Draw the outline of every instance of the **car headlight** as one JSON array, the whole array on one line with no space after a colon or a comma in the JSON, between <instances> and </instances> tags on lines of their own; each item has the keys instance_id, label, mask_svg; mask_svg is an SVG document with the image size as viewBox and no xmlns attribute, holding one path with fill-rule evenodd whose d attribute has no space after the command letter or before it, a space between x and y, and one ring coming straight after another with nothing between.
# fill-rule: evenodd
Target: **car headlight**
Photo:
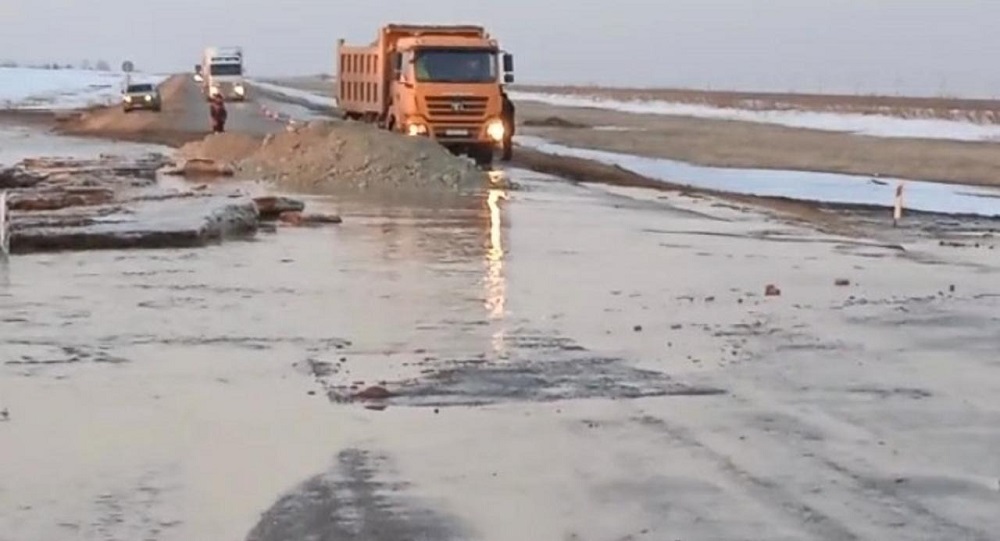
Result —
<instances>
[{"instance_id":1,"label":"car headlight","mask_svg":"<svg viewBox=\"0 0 1000 541\"><path fill-rule=\"evenodd\" d=\"M210 94L218 94L219 92L219 87L214 85L213 85L211 86L210 87Z\"/></svg>"},{"instance_id":2,"label":"car headlight","mask_svg":"<svg viewBox=\"0 0 1000 541\"><path fill-rule=\"evenodd\" d=\"M498 120L491 120L487 126L487 136L494 141L499 142L503 140L505 135L506 130L502 121Z\"/></svg>"},{"instance_id":3,"label":"car headlight","mask_svg":"<svg viewBox=\"0 0 1000 541\"><path fill-rule=\"evenodd\" d=\"M129 103L132 101L132 97L127 95L125 96L123 96L123 101L127 103Z\"/></svg>"},{"instance_id":4,"label":"car headlight","mask_svg":"<svg viewBox=\"0 0 1000 541\"><path fill-rule=\"evenodd\" d=\"M235 94L236 93L240 95L243 95L245 91L244 87L242 85L238 85L234 87Z\"/></svg>"},{"instance_id":5,"label":"car headlight","mask_svg":"<svg viewBox=\"0 0 1000 541\"><path fill-rule=\"evenodd\" d=\"M153 98L151 95L146 95L144 99L145 99L146 102L151 102Z\"/></svg>"},{"instance_id":6,"label":"car headlight","mask_svg":"<svg viewBox=\"0 0 1000 541\"><path fill-rule=\"evenodd\" d=\"M426 135L428 132L427 125L420 123L410 123L407 128L408 135L413 136Z\"/></svg>"}]
</instances>

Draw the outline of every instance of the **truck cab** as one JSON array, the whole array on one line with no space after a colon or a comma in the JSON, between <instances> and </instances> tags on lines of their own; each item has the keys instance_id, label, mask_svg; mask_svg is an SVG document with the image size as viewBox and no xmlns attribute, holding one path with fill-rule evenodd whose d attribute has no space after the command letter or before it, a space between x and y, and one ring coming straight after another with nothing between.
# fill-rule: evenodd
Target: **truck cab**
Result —
<instances>
[{"instance_id":1,"label":"truck cab","mask_svg":"<svg viewBox=\"0 0 1000 541\"><path fill-rule=\"evenodd\" d=\"M205 50L201 67L202 84L207 100L219 94L227 101L242 101L246 99L247 91L244 79L244 70L242 49L237 47L228 47L226 48L209 48Z\"/></svg>"},{"instance_id":2,"label":"truck cab","mask_svg":"<svg viewBox=\"0 0 1000 541\"><path fill-rule=\"evenodd\" d=\"M506 130L502 116L501 84L513 82L513 57L501 51L496 40L490 37L483 27L467 25L437 26L392 24L382 27L377 40L368 46L348 46L340 39L337 96L347 118L377 123L384 128L413 136L425 136L438 142L456 154L467 154L482 166L491 163L496 149L503 144Z\"/></svg>"}]
</instances>

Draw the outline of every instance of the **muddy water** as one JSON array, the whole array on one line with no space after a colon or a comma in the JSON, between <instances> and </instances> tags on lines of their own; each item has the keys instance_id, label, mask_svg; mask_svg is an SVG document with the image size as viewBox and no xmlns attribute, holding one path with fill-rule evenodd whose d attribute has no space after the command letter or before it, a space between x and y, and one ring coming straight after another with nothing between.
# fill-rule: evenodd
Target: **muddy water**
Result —
<instances>
[{"instance_id":1,"label":"muddy water","mask_svg":"<svg viewBox=\"0 0 1000 541\"><path fill-rule=\"evenodd\" d=\"M169 154L173 151L165 146L101 140L102 139L59 136L47 133L32 127L4 126L0 131L0 166L11 165L25 158L42 156L82 158L95 158L103 154L110 154L129 157L138 157L150 152Z\"/></svg>"},{"instance_id":2,"label":"muddy water","mask_svg":"<svg viewBox=\"0 0 1000 541\"><path fill-rule=\"evenodd\" d=\"M420 204L309 197L310 210L340 213L343 225L313 229L283 228L252 241L201 249L20 256L10 262L0 294L0 406L10 414L0 425L0 540L148 539L152 540L527 539L987 539L1000 495L994 490L1000 381L995 368L997 299L990 278L1000 263L980 254L971 266L949 264L950 251L921 245L918 259L876 243L822 236L709 203L623 190L614 194L511 171L524 189ZM381 412L338 398L381 381L398 393ZM778 298L762 296L769 282L784 290Z\"/></svg>"},{"instance_id":3,"label":"muddy water","mask_svg":"<svg viewBox=\"0 0 1000 541\"><path fill-rule=\"evenodd\" d=\"M507 294L504 241L508 239L506 192L494 191L482 197L450 200L440 205L382 207L365 200L331 202L309 197L310 210L338 212L346 218L343 226L319 229L283 229L254 241L229 243L208 249L26 255L15 258L4 268L0 304L0 405L12 412L0 435L4 456L0 469L0 539L148 539L239 538L284 489L327 467L342 443L338 427L345 412L332 409L323 386L308 369L308 360L346 357L351 383L407 377L407 365L435 356L445 359L495 358L502 354Z\"/></svg>"}]
</instances>

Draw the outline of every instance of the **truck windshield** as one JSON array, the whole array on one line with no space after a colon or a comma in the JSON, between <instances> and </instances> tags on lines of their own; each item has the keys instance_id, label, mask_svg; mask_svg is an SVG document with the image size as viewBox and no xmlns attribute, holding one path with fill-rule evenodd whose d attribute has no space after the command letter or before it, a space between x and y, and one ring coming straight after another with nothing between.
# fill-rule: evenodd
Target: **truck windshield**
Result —
<instances>
[{"instance_id":1,"label":"truck windshield","mask_svg":"<svg viewBox=\"0 0 1000 541\"><path fill-rule=\"evenodd\" d=\"M129 85L126 91L130 93L143 92L152 92L154 87L150 84L137 84L133 85Z\"/></svg>"},{"instance_id":2,"label":"truck windshield","mask_svg":"<svg viewBox=\"0 0 1000 541\"><path fill-rule=\"evenodd\" d=\"M423 49L416 53L414 64L416 79L422 82L481 83L491 83L497 80L494 52L487 50L437 49Z\"/></svg>"},{"instance_id":3,"label":"truck windshield","mask_svg":"<svg viewBox=\"0 0 1000 541\"><path fill-rule=\"evenodd\" d=\"M215 64L210 66L210 74L214 76L238 76L242 75L242 66L239 64Z\"/></svg>"}]
</instances>

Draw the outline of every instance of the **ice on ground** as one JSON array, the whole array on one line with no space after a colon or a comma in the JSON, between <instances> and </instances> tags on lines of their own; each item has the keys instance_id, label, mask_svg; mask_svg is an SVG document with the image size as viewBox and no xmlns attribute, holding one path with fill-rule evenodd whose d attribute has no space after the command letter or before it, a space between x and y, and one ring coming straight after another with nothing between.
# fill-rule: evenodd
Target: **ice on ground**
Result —
<instances>
[{"instance_id":1,"label":"ice on ground","mask_svg":"<svg viewBox=\"0 0 1000 541\"><path fill-rule=\"evenodd\" d=\"M0 109L58 110L76 109L99 105L108 105L118 102L126 76L122 72L69 69L0 68ZM152 74L138 73L132 75L132 81L160 84L167 76Z\"/></svg>"},{"instance_id":2,"label":"ice on ground","mask_svg":"<svg viewBox=\"0 0 1000 541\"><path fill-rule=\"evenodd\" d=\"M576 96L546 93L510 92L510 97L516 101L529 101L564 107L595 108L630 113L664 115L764 123L823 131L842 132L879 137L916 138L967 141L1000 141L1000 125L984 125L961 121L934 119L910 119L881 115L868 115L826 112L794 111L760 111L652 100L616 100L604 99L594 96Z\"/></svg>"},{"instance_id":3,"label":"ice on ground","mask_svg":"<svg viewBox=\"0 0 1000 541\"><path fill-rule=\"evenodd\" d=\"M337 101L334 97L320 95L312 92L254 80L251 84L262 90L289 98L306 102L310 105L328 108L335 108L337 105Z\"/></svg>"},{"instance_id":4,"label":"ice on ground","mask_svg":"<svg viewBox=\"0 0 1000 541\"><path fill-rule=\"evenodd\" d=\"M782 197L799 200L858 205L893 206L896 184L904 182L904 208L914 210L952 214L964 214L991 217L1000 216L1000 191L961 185L885 178L874 179L870 177L831 173L779 170L708 167L677 161L570 147L549 142L541 138L530 136L517 136L515 141L520 145L546 153L592 160L609 165L617 166L646 177L676 184L748 195Z\"/></svg>"}]
</instances>

